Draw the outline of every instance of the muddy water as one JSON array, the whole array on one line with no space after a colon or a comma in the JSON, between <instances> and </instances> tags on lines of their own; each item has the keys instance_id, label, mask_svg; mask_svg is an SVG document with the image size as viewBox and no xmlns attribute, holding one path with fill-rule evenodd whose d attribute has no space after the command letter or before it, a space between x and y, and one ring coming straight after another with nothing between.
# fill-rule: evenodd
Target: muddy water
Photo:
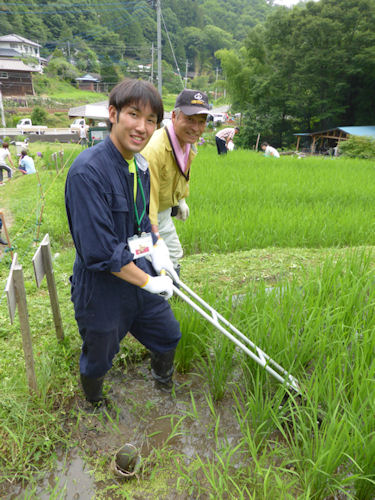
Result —
<instances>
[{"instance_id":1,"label":"muddy water","mask_svg":"<svg viewBox=\"0 0 375 500\"><path fill-rule=\"evenodd\" d=\"M173 397L156 389L149 371L149 360L147 359L135 365L125 373L112 369L106 377L106 389L115 406L107 415L100 413L93 413L90 407L80 395L76 401L78 423L72 439L80 444L67 453L61 455L56 464L55 471L47 476L31 493L30 489L15 488L5 499L10 500L21 498L37 498L43 500L54 498L70 500L97 498L104 487L119 480L113 476L113 480L96 481L92 470L102 466L107 474L113 456L122 445L128 442L134 444L140 451L143 463L150 459L154 451L163 448L166 443L188 464L198 453L202 458L211 458L216 448L214 433L216 419L212 415L205 397L206 388L203 378L194 374L185 375L177 374L176 378L181 385ZM240 431L232 411L232 400L228 397L215 406L215 410L220 417L220 429L218 435L220 442L236 445L240 437ZM190 496L177 495L171 484L170 496L162 496L165 500L178 498L182 500ZM191 402L191 391L194 396L196 413ZM140 476L147 480L141 468Z\"/></svg>"}]
</instances>

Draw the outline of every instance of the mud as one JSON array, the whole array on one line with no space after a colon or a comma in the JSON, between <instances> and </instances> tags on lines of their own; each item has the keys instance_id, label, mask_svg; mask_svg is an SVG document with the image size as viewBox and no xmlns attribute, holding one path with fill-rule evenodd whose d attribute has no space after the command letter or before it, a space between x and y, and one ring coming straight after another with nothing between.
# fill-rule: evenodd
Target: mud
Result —
<instances>
[{"instance_id":1,"label":"mud","mask_svg":"<svg viewBox=\"0 0 375 500\"><path fill-rule=\"evenodd\" d=\"M11 500L22 498L37 498L43 500L54 498L70 500L97 498L104 487L117 484L117 480L110 472L110 463L117 450L126 443L131 443L136 446L142 456L141 478L152 480L150 476L153 466L157 465L157 451L169 446L175 455L188 464L198 455L202 458L212 458L216 449L215 428L216 418L212 414L205 396L208 390L201 376L192 374L186 375L176 374L176 379L180 385L173 395L164 393L155 387L149 369L148 358L133 366L125 374L119 369L112 369L106 377L105 389L110 400L114 403L113 408L107 411L93 411L90 405L79 395L72 412L77 420L74 425L76 429L71 439L79 444L67 453L61 453L56 463L55 471L49 474L31 492L29 488L15 487L4 499ZM215 406L216 416L220 415L220 426L218 434L218 443L236 445L241 437L241 433L232 411L233 402L229 396ZM163 499L168 500L188 500L190 496L175 492L173 482L169 492ZM95 477L94 470L104 470L105 479ZM105 498L112 498L106 490ZM153 498L147 495L138 498ZM195 397L192 405L191 393Z\"/></svg>"}]
</instances>

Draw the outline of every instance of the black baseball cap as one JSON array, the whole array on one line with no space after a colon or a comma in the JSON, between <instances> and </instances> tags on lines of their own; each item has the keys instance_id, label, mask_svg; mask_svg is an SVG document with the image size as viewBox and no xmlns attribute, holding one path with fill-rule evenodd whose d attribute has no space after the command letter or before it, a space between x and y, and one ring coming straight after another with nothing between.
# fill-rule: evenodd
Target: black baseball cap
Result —
<instances>
[{"instance_id":1,"label":"black baseball cap","mask_svg":"<svg viewBox=\"0 0 375 500\"><path fill-rule=\"evenodd\" d=\"M179 108L184 114L189 116L196 114L210 114L209 107L208 98L206 94L198 90L184 89L177 97L175 105L175 108Z\"/></svg>"}]
</instances>

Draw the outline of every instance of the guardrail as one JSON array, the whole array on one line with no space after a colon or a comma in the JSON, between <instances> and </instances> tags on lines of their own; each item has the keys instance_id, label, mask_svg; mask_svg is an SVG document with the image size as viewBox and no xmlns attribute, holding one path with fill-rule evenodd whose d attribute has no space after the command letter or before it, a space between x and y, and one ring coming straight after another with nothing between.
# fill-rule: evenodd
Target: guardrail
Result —
<instances>
[{"instance_id":1,"label":"guardrail","mask_svg":"<svg viewBox=\"0 0 375 500\"><path fill-rule=\"evenodd\" d=\"M20 135L33 134L42 132L44 134L52 134L50 135L59 134L71 134L73 135L78 133L77 131L73 131L69 128L46 128L36 129L31 131L27 130L22 131L21 129L13 128L0 128L0 136L9 136Z\"/></svg>"}]
</instances>

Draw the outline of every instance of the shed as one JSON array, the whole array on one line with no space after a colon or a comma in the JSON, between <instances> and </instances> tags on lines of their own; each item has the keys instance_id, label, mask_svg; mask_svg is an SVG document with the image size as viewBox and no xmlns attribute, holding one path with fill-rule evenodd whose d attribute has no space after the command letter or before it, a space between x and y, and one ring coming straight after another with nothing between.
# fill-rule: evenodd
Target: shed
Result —
<instances>
[{"instance_id":1,"label":"shed","mask_svg":"<svg viewBox=\"0 0 375 500\"><path fill-rule=\"evenodd\" d=\"M89 73L81 77L76 78L78 85L81 90L97 91L99 90L99 86L100 78Z\"/></svg>"},{"instance_id":2,"label":"shed","mask_svg":"<svg viewBox=\"0 0 375 500\"><path fill-rule=\"evenodd\" d=\"M2 94L5 96L15 96L34 95L34 91L31 74L38 71L38 69L24 64L22 61L14 59L4 59L0 58L0 81L2 84Z\"/></svg>"},{"instance_id":3,"label":"shed","mask_svg":"<svg viewBox=\"0 0 375 500\"><path fill-rule=\"evenodd\" d=\"M338 145L340 141L347 140L350 135L361 136L375 137L375 125L370 125L366 126L350 126L338 127L331 129L321 131L305 133L296 133L297 139L296 151L299 151L300 139L306 137L311 138L311 153L318 152L324 152Z\"/></svg>"}]
</instances>

